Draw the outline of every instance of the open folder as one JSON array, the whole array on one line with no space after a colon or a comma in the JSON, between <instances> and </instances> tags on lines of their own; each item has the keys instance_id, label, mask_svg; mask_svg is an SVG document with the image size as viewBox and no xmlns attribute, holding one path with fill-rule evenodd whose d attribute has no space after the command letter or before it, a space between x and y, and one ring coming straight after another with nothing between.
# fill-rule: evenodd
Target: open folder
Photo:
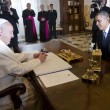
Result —
<instances>
[{"instance_id":1,"label":"open folder","mask_svg":"<svg viewBox=\"0 0 110 110\"><path fill-rule=\"evenodd\" d=\"M39 77L40 80L46 88L54 86L65 83L73 81L79 79L78 77L73 74L73 73L68 70L63 70L65 71L55 72L57 73L48 74L40 76Z\"/></svg>"},{"instance_id":2,"label":"open folder","mask_svg":"<svg viewBox=\"0 0 110 110\"><path fill-rule=\"evenodd\" d=\"M56 72L68 69L72 68L72 66L62 59L53 53L49 52L51 53L47 53L48 55L46 61L40 65L35 68L34 71L36 75L37 76L50 73Z\"/></svg>"}]
</instances>

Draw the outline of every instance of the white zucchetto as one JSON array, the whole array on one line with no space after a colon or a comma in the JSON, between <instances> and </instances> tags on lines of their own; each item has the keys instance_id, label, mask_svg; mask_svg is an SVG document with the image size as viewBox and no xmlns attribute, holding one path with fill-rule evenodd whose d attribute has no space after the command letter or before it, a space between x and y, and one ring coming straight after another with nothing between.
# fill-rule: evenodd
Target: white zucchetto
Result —
<instances>
[{"instance_id":1,"label":"white zucchetto","mask_svg":"<svg viewBox=\"0 0 110 110\"><path fill-rule=\"evenodd\" d=\"M6 19L0 18L0 25L2 25L4 23L8 22Z\"/></svg>"}]
</instances>

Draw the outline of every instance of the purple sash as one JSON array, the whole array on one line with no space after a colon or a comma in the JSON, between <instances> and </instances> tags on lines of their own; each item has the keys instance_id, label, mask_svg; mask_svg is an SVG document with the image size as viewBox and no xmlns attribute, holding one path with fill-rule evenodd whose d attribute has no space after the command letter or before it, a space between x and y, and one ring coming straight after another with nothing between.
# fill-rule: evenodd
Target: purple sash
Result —
<instances>
[{"instance_id":1,"label":"purple sash","mask_svg":"<svg viewBox=\"0 0 110 110\"><path fill-rule=\"evenodd\" d=\"M32 30L35 37L37 33L36 30L35 24L33 16L28 16L27 20L31 20L32 24Z\"/></svg>"},{"instance_id":2,"label":"purple sash","mask_svg":"<svg viewBox=\"0 0 110 110\"><path fill-rule=\"evenodd\" d=\"M44 23L45 21L45 36L47 40L49 37L49 31L48 20L47 22L45 17L41 17L40 19L44 18L45 19ZM42 21L42 20L41 19L41 21Z\"/></svg>"},{"instance_id":3,"label":"purple sash","mask_svg":"<svg viewBox=\"0 0 110 110\"><path fill-rule=\"evenodd\" d=\"M46 21L45 25L45 29L46 39L50 38L49 37L49 31L48 22Z\"/></svg>"}]
</instances>

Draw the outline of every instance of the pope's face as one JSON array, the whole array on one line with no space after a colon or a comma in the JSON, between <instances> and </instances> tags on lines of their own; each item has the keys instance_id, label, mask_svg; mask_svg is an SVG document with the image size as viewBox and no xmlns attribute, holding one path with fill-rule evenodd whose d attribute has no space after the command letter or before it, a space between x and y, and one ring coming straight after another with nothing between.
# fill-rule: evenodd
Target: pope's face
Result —
<instances>
[{"instance_id":1,"label":"pope's face","mask_svg":"<svg viewBox=\"0 0 110 110\"><path fill-rule=\"evenodd\" d=\"M6 45L10 44L11 39L13 36L13 28L11 24L9 23L5 23L2 29L1 30L1 39Z\"/></svg>"}]
</instances>

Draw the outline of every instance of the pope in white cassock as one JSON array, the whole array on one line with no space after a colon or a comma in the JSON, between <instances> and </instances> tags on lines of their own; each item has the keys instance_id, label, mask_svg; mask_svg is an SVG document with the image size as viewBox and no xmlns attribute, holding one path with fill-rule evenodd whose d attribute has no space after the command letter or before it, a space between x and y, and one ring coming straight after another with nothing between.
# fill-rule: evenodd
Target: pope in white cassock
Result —
<instances>
[{"instance_id":1,"label":"pope in white cassock","mask_svg":"<svg viewBox=\"0 0 110 110\"><path fill-rule=\"evenodd\" d=\"M34 98L35 98L37 103L36 105L36 109L34 108L33 110L41 110L40 106L40 102L38 97L34 90L34 89L28 80L27 80L23 77L22 76L27 73L31 71L43 62L45 61L47 55L44 53L45 54L39 53L40 54L35 54L29 53L31 54L25 53L15 53L7 46L10 42L10 40L13 36L13 30L14 30L12 26L8 21L4 19L0 19L0 91L11 85L15 84L16 83L24 83L26 87L26 92L25 94L21 96L24 106L27 102L27 100L30 101ZM10 103L10 99L8 95L7 97L0 98L0 110L2 110L4 106L4 109L5 110L7 110L8 104Z\"/></svg>"}]
</instances>

